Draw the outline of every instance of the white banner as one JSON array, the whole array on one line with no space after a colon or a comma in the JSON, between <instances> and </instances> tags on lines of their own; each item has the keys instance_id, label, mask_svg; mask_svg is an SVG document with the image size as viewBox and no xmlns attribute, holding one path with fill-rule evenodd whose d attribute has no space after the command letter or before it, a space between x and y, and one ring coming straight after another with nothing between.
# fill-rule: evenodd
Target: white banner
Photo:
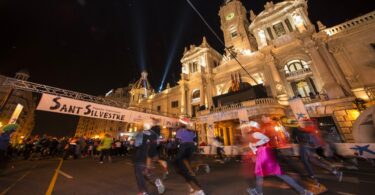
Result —
<instances>
[{"instance_id":1,"label":"white banner","mask_svg":"<svg viewBox=\"0 0 375 195\"><path fill-rule=\"evenodd\" d=\"M295 98L291 100L289 100L289 102L290 106L294 114L296 119L298 120L309 119L309 116L307 111L301 98Z\"/></svg>"},{"instance_id":2,"label":"white banner","mask_svg":"<svg viewBox=\"0 0 375 195\"><path fill-rule=\"evenodd\" d=\"M337 153L345 157L350 158L375 159L375 144L373 143L337 143L335 144L337 152ZM199 154L204 154L208 155L212 154L216 154L216 148L212 146L199 146L200 150ZM241 154L241 153L238 147L234 146L225 146L224 149L226 155L234 155ZM299 156L299 145L297 144L291 144L290 153L288 151L286 155L290 155Z\"/></svg>"},{"instance_id":3,"label":"white banner","mask_svg":"<svg viewBox=\"0 0 375 195\"><path fill-rule=\"evenodd\" d=\"M107 120L119 121L123 122L134 123L141 123L141 124L145 121L150 121L151 119L155 119L160 121L160 125L168 127L174 127L178 124L178 119L176 118L165 117L153 114L151 114L135 111L120 108L104 105L89 102L56 96L48 94L43 94L41 99L37 107L37 110L66 114L95 118Z\"/></svg>"},{"instance_id":4,"label":"white banner","mask_svg":"<svg viewBox=\"0 0 375 195\"><path fill-rule=\"evenodd\" d=\"M23 105L19 104L18 103L8 123L11 124L15 124L17 121L24 107Z\"/></svg>"},{"instance_id":5,"label":"white banner","mask_svg":"<svg viewBox=\"0 0 375 195\"><path fill-rule=\"evenodd\" d=\"M375 144L373 143L337 143L336 146L337 152L342 155L345 156L356 156L360 158L366 158L375 159Z\"/></svg>"}]
</instances>

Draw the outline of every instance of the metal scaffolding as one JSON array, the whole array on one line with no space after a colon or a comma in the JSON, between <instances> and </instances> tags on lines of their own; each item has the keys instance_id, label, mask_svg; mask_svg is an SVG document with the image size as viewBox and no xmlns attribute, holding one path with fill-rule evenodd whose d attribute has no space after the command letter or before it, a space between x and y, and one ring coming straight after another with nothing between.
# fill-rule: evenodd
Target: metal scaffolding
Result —
<instances>
[{"instance_id":1,"label":"metal scaffolding","mask_svg":"<svg viewBox=\"0 0 375 195\"><path fill-rule=\"evenodd\" d=\"M174 117L175 119L176 115L174 114L166 113L143 108L135 107L131 107L126 103L113 100L106 98L91 95L87 94L59 88L53 87L46 85L31 82L17 79L8 77L7 76L2 85L11 87L13 89L28 91L38 93L45 93L58 96L89 102L105 105L121 108L137 111L154 114L165 116Z\"/></svg>"}]
</instances>

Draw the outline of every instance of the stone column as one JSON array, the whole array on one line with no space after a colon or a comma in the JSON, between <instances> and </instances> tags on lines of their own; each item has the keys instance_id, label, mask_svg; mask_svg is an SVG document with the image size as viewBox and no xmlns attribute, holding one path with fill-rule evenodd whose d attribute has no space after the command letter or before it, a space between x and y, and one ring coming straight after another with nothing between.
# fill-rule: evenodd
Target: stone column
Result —
<instances>
[{"instance_id":1,"label":"stone column","mask_svg":"<svg viewBox=\"0 0 375 195\"><path fill-rule=\"evenodd\" d=\"M203 74L201 78L200 93L200 106L205 106L206 104L205 100L206 98L205 99L206 95L206 85L205 80Z\"/></svg>"},{"instance_id":2,"label":"stone column","mask_svg":"<svg viewBox=\"0 0 375 195\"><path fill-rule=\"evenodd\" d=\"M186 105L187 115L191 116L192 114L192 92L187 86L186 91Z\"/></svg>"},{"instance_id":3,"label":"stone column","mask_svg":"<svg viewBox=\"0 0 375 195\"><path fill-rule=\"evenodd\" d=\"M208 74L206 78L207 82L207 89L206 87L207 93L206 92L207 98L207 107L210 108L211 108L212 105L213 107L213 103L212 98L215 94L215 87L213 79L214 76L212 74Z\"/></svg>"},{"instance_id":4,"label":"stone column","mask_svg":"<svg viewBox=\"0 0 375 195\"><path fill-rule=\"evenodd\" d=\"M186 90L187 90L185 84L186 83L182 80L180 80L179 83L180 87L181 99L180 98L181 104L181 109L180 111L181 115L187 115L187 103L186 98L187 100L186 93L187 95Z\"/></svg>"},{"instance_id":5,"label":"stone column","mask_svg":"<svg viewBox=\"0 0 375 195\"><path fill-rule=\"evenodd\" d=\"M330 99L334 99L346 97L342 89L335 80L331 72L324 61L322 57L318 51L318 49L315 44L312 40L308 40L306 47L307 51L311 58L313 62L312 68L314 75L317 80L320 78L323 84L323 89L327 94ZM317 82L317 86L321 85L320 84L320 80L319 82Z\"/></svg>"},{"instance_id":6,"label":"stone column","mask_svg":"<svg viewBox=\"0 0 375 195\"><path fill-rule=\"evenodd\" d=\"M288 99L284 86L281 84L284 82L282 82L280 74L276 66L276 62L275 58L271 55L267 55L265 60L268 67L268 70L265 71L270 71L271 80L270 85L271 83L271 90L274 95L274 97L277 97L280 103L283 104L287 104Z\"/></svg>"},{"instance_id":7,"label":"stone column","mask_svg":"<svg viewBox=\"0 0 375 195\"><path fill-rule=\"evenodd\" d=\"M266 87L268 96L277 97L277 94L273 79L271 73L270 69L268 65L265 65L264 67L264 71L263 71L265 79L264 82L264 86Z\"/></svg>"},{"instance_id":8,"label":"stone column","mask_svg":"<svg viewBox=\"0 0 375 195\"><path fill-rule=\"evenodd\" d=\"M281 79L283 83L283 84L285 87L286 92L289 97L291 97L295 96L294 92L291 86L290 82L288 82L286 78L285 71L286 70L282 69L279 71L281 72L280 76L281 74Z\"/></svg>"},{"instance_id":9,"label":"stone column","mask_svg":"<svg viewBox=\"0 0 375 195\"><path fill-rule=\"evenodd\" d=\"M361 87L363 87L363 85L358 78L359 78L359 74L355 69L354 67L356 67L353 62L348 56L342 44L338 43L333 43L333 44L329 46L329 52L332 53L343 73L350 86L349 87L353 89Z\"/></svg>"},{"instance_id":10,"label":"stone column","mask_svg":"<svg viewBox=\"0 0 375 195\"><path fill-rule=\"evenodd\" d=\"M334 58L330 52L328 51L326 43L327 39L327 35L326 34L320 36L317 41L318 43L319 50L322 55L324 59L327 63L328 67L331 71L336 80L345 90L348 94L351 94L350 86L348 82L345 78L343 71L342 71Z\"/></svg>"}]
</instances>

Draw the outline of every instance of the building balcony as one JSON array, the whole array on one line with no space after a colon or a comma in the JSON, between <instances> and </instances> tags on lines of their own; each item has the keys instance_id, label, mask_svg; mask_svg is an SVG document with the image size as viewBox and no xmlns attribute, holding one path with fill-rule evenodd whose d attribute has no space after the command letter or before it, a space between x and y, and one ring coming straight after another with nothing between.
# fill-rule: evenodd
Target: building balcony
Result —
<instances>
[{"instance_id":1,"label":"building balcony","mask_svg":"<svg viewBox=\"0 0 375 195\"><path fill-rule=\"evenodd\" d=\"M365 89L367 96L368 94L369 100L375 100L375 84L374 86L366 87Z\"/></svg>"},{"instance_id":2,"label":"building balcony","mask_svg":"<svg viewBox=\"0 0 375 195\"><path fill-rule=\"evenodd\" d=\"M295 71L287 73L285 73L285 75L287 79L288 80L292 80L299 77L303 77L308 75L312 75L312 70L309 68L305 68L303 69L302 69Z\"/></svg>"},{"instance_id":3,"label":"building balcony","mask_svg":"<svg viewBox=\"0 0 375 195\"><path fill-rule=\"evenodd\" d=\"M260 98L262 99L257 99L248 101L240 102L242 103L237 103L229 105L221 106L210 109L203 110L198 112L198 116L202 116L213 113L223 112L241 109L255 106L260 105L277 105L279 104L277 100L272 98Z\"/></svg>"},{"instance_id":4,"label":"building balcony","mask_svg":"<svg viewBox=\"0 0 375 195\"><path fill-rule=\"evenodd\" d=\"M321 94L312 96L304 97L300 98L302 99L303 103L307 104L312 103L318 102L325 101L329 100L328 95L324 94Z\"/></svg>"},{"instance_id":5,"label":"building balcony","mask_svg":"<svg viewBox=\"0 0 375 195\"><path fill-rule=\"evenodd\" d=\"M248 117L256 117L260 115L266 115L270 114L277 115L285 115L285 108L283 105L279 104L277 100L272 98L259 98L261 99L256 99L233 104L200 111L197 114L197 119L196 117L198 123L207 123L224 121L231 120L239 120L239 112L242 110L246 110Z\"/></svg>"}]
</instances>

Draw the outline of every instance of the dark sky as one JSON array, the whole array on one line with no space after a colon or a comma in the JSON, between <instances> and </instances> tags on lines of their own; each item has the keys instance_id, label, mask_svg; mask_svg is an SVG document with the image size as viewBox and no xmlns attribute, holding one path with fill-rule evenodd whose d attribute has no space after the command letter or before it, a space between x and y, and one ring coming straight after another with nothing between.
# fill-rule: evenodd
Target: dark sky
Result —
<instances>
[{"instance_id":1,"label":"dark sky","mask_svg":"<svg viewBox=\"0 0 375 195\"><path fill-rule=\"evenodd\" d=\"M167 66L171 66L166 76L166 82L173 84L179 79L180 71L180 65L179 61L182 56L183 48L191 44L200 44L205 34L209 43L215 48L221 52L223 48L184 0L31 0L1 0L0 5L0 73L11 77L20 69L28 69L31 74L30 81L86 93L96 95L103 94L113 88L124 86L138 78L142 69L146 69L149 73L150 82L155 89L159 88ZM320 20L329 27L365 13L375 10L375 0L309 0L309 9L310 17L313 22ZM37 111L36 132L45 132L55 135L72 135L75 128L78 117L39 112ZM191 0L221 37L218 12L223 0ZM242 0L248 10L252 9L257 13L263 10L264 0Z\"/></svg>"}]
</instances>

